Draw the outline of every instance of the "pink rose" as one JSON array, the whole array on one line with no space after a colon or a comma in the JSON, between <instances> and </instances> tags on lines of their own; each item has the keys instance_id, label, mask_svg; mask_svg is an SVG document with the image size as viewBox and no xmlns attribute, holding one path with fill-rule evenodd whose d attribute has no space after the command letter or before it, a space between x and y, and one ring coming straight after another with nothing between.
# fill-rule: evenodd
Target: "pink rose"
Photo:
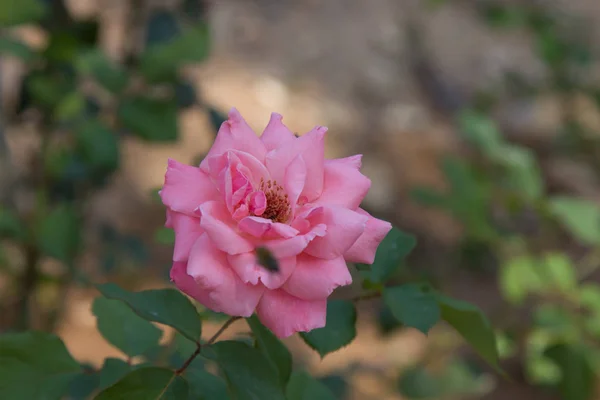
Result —
<instances>
[{"instance_id":1,"label":"pink rose","mask_svg":"<svg viewBox=\"0 0 600 400\"><path fill-rule=\"evenodd\" d=\"M372 263L379 244L391 228L389 223L372 217L358 206L370 188L371 181L359 172L361 155L331 160L324 159L324 136L327 129L319 126L298 138L282 123L282 117L274 113L259 139L236 109L231 109L228 120L220 128L214 144L198 168L169 160L164 185L160 193L163 202L167 207L167 226L175 229L175 241L171 279L179 289L212 310L235 316L249 317L255 312L264 325L281 338L325 326L327 298L335 288L351 284L352 279L345 262ZM255 250L258 246L267 248L279 262L279 272L272 272L259 265Z\"/></svg>"}]
</instances>

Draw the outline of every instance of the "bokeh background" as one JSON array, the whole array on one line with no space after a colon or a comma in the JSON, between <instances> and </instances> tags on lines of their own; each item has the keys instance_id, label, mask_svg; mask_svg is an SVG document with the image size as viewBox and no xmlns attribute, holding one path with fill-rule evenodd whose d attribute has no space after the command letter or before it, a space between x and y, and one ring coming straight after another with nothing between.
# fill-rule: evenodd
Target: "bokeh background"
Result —
<instances>
[{"instance_id":1,"label":"bokeh background","mask_svg":"<svg viewBox=\"0 0 600 400\"><path fill-rule=\"evenodd\" d=\"M114 281L132 290L168 285L173 233L163 228L164 210L157 197L169 157L185 163L199 163L229 109L234 105L259 133L275 110L291 130L302 134L316 125L328 126L327 157L363 153L363 172L374 182L363 207L418 237L418 245L395 279L400 282L425 279L453 296L479 304L495 326L507 380L490 369L451 331L441 324L427 336L398 325L378 298L360 303L357 341L322 360L296 337L287 340L297 363L305 365L342 399L391 399L583 400L600 399L597 380L600 366L600 95L600 2L591 0L0 0L0 331L29 328L57 331L75 358L97 365L107 356L121 356L99 335L90 306L97 293L88 282ZM362 291L358 274L353 286L334 293L342 299ZM206 331L219 327L208 318Z\"/></svg>"}]
</instances>

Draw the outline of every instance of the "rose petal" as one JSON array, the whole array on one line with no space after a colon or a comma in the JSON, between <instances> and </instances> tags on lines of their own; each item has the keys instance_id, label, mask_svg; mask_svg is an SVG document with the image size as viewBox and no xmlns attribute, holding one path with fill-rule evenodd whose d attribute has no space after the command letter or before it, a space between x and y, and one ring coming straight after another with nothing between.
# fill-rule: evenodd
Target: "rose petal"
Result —
<instances>
[{"instance_id":1,"label":"rose petal","mask_svg":"<svg viewBox=\"0 0 600 400\"><path fill-rule=\"evenodd\" d=\"M213 244L208 235L203 234L195 243L191 250L186 273L193 278L201 290L208 293L208 302L204 305L217 312L223 312L230 315L248 317L252 315L264 291L263 286L255 286L243 283L228 263L226 253L219 251ZM207 298L203 295L198 300L202 302Z\"/></svg>"},{"instance_id":2,"label":"rose petal","mask_svg":"<svg viewBox=\"0 0 600 400\"><path fill-rule=\"evenodd\" d=\"M219 129L217 136L210 150L200 165L201 170L208 172L208 159L212 156L218 155L230 150L239 150L250 154L261 162L265 160L266 148L262 142L249 126L237 110L233 108L229 111L228 120L223 123Z\"/></svg>"},{"instance_id":3,"label":"rose petal","mask_svg":"<svg viewBox=\"0 0 600 400\"><path fill-rule=\"evenodd\" d=\"M200 219L196 217L191 217L187 215L169 210L168 215L175 233L175 239L173 261L188 261L189 253L193 245L200 235L204 232L200 226Z\"/></svg>"},{"instance_id":4,"label":"rose petal","mask_svg":"<svg viewBox=\"0 0 600 400\"><path fill-rule=\"evenodd\" d=\"M303 300L292 296L281 290L273 290L271 291L266 291L258 305L256 311L261 322L274 333L277 337L282 338L288 337L297 332L307 332L317 328L324 327L326 322L326 315L327 303L326 299L316 300Z\"/></svg>"},{"instance_id":5,"label":"rose petal","mask_svg":"<svg viewBox=\"0 0 600 400\"><path fill-rule=\"evenodd\" d=\"M257 257L255 252L241 254L228 256L228 261L232 268L243 282L255 285L260 281L263 285L269 289L276 289L282 286L290 276L294 270L296 265L296 257L290 257L278 260L279 272L271 271L264 267L258 264Z\"/></svg>"},{"instance_id":6,"label":"rose petal","mask_svg":"<svg viewBox=\"0 0 600 400\"><path fill-rule=\"evenodd\" d=\"M249 241L238 234L233 225L233 221L225 205L217 201L211 201L201 205L199 209L201 216L200 225L208 235L216 247L222 251L232 254L237 254L247 252L253 250L253 245Z\"/></svg>"},{"instance_id":7,"label":"rose petal","mask_svg":"<svg viewBox=\"0 0 600 400\"><path fill-rule=\"evenodd\" d=\"M324 223L315 225L307 232L288 239L279 239L268 241L264 243L265 247L271 251L278 259L295 256L303 252L312 241L319 237L325 236L327 232L327 227Z\"/></svg>"},{"instance_id":8,"label":"rose petal","mask_svg":"<svg viewBox=\"0 0 600 400\"><path fill-rule=\"evenodd\" d=\"M307 167L302 156L298 155L287 167L284 180L284 185L283 185L288 196L289 201L292 208L292 212L294 213L296 209L296 205L306 183L307 173Z\"/></svg>"},{"instance_id":9,"label":"rose petal","mask_svg":"<svg viewBox=\"0 0 600 400\"><path fill-rule=\"evenodd\" d=\"M170 272L170 278L177 288L184 293L193 298L205 306L211 308L212 304L209 297L209 292L203 289L187 272L187 262L174 262Z\"/></svg>"},{"instance_id":10,"label":"rose petal","mask_svg":"<svg viewBox=\"0 0 600 400\"><path fill-rule=\"evenodd\" d=\"M244 218L239 222L238 227L241 231L249 234L257 238L290 238L299 234L299 231L289 225L280 223L273 222L272 220L254 216L249 216Z\"/></svg>"},{"instance_id":11,"label":"rose petal","mask_svg":"<svg viewBox=\"0 0 600 400\"><path fill-rule=\"evenodd\" d=\"M352 165L343 161L333 160L329 160L325 163L324 172L324 179L323 192L315 204L327 204L336 205L355 210L360 204L366 195L371 185L371 181L361 173Z\"/></svg>"},{"instance_id":12,"label":"rose petal","mask_svg":"<svg viewBox=\"0 0 600 400\"><path fill-rule=\"evenodd\" d=\"M307 300L314 300L326 298L339 286L345 286L352 283L352 278L345 261L343 257L338 257L330 260L326 260L310 256L306 254L301 254L297 256L296 268L284 285L283 288L286 292L296 297Z\"/></svg>"},{"instance_id":13,"label":"rose petal","mask_svg":"<svg viewBox=\"0 0 600 400\"><path fill-rule=\"evenodd\" d=\"M205 202L218 199L220 196L213 183L207 175L198 168L183 164L169 158L164 185L159 194L164 204L168 207L175 211L184 213L192 216L196 216L194 212L199 205Z\"/></svg>"},{"instance_id":14,"label":"rose petal","mask_svg":"<svg viewBox=\"0 0 600 400\"><path fill-rule=\"evenodd\" d=\"M278 148L288 143L293 142L296 138L292 132L283 124L282 120L283 118L280 114L272 113L269 122L260 138L268 151Z\"/></svg>"},{"instance_id":15,"label":"rose petal","mask_svg":"<svg viewBox=\"0 0 600 400\"><path fill-rule=\"evenodd\" d=\"M288 166L298 155L302 155L306 166L307 172L305 184L303 189L301 195L306 197L309 202L319 197L323 188L324 146L324 136L327 130L325 127L317 127L295 140L269 152L266 156L266 166L270 173L272 178L279 182L284 182L285 174Z\"/></svg>"},{"instance_id":16,"label":"rose petal","mask_svg":"<svg viewBox=\"0 0 600 400\"><path fill-rule=\"evenodd\" d=\"M355 262L368 264L372 264L374 261L377 248L381 242L392 228L392 225L388 222L373 217L365 211L359 208L357 212L368 217L368 218L364 232L344 255L345 259L350 262Z\"/></svg>"},{"instance_id":17,"label":"rose petal","mask_svg":"<svg viewBox=\"0 0 600 400\"><path fill-rule=\"evenodd\" d=\"M362 153L357 155L350 156L348 157L335 159L327 160L326 159L325 164L331 163L340 164L346 165L346 166L354 168L358 170L361 168L362 164Z\"/></svg>"},{"instance_id":18,"label":"rose petal","mask_svg":"<svg viewBox=\"0 0 600 400\"><path fill-rule=\"evenodd\" d=\"M327 225L327 233L325 236L316 238L307 245L305 252L310 255L321 258L328 259L332 259L343 255L354 243L364 231L368 217L352 210L334 206L323 207L323 213L310 218L312 224L318 223Z\"/></svg>"}]
</instances>

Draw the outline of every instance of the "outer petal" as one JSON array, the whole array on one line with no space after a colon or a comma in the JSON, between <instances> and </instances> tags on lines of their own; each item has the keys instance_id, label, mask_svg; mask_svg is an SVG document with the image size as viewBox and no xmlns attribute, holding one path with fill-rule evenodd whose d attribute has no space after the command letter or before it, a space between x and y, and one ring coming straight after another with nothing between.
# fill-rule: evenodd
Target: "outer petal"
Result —
<instances>
[{"instance_id":1,"label":"outer petal","mask_svg":"<svg viewBox=\"0 0 600 400\"><path fill-rule=\"evenodd\" d=\"M360 236L364 232L368 217L355 211L339 207L331 206L323 207L323 213L318 213L311 223L324 223L327 227L327 235L315 238L306 248L306 253L313 256L326 259L332 259L343 255L354 243Z\"/></svg>"},{"instance_id":2,"label":"outer petal","mask_svg":"<svg viewBox=\"0 0 600 400\"><path fill-rule=\"evenodd\" d=\"M274 333L277 337L282 338L288 337L297 332L307 332L317 328L325 327L326 321L326 313L327 303L326 299L316 300L303 300L292 296L281 290L274 290L272 291L266 291L257 308L257 314L262 323Z\"/></svg>"},{"instance_id":3,"label":"outer petal","mask_svg":"<svg viewBox=\"0 0 600 400\"><path fill-rule=\"evenodd\" d=\"M237 254L247 252L253 250L253 245L246 239L238 234L232 224L233 222L227 208L221 203L217 201L205 202L200 206L199 210L201 214L200 225L208 235L216 247L222 251L232 254Z\"/></svg>"},{"instance_id":4,"label":"outer petal","mask_svg":"<svg viewBox=\"0 0 600 400\"><path fill-rule=\"evenodd\" d=\"M283 124L282 120L283 118L280 114L272 113L269 122L260 138L268 151L278 148L288 143L293 142L296 138L292 132Z\"/></svg>"},{"instance_id":5,"label":"outer petal","mask_svg":"<svg viewBox=\"0 0 600 400\"><path fill-rule=\"evenodd\" d=\"M161 198L164 204L173 210L179 212L194 216L194 212L199 205L207 201L215 200L219 198L219 194L213 183L207 175L198 168L182 164L174 160L169 159L164 185L160 193Z\"/></svg>"},{"instance_id":6,"label":"outer petal","mask_svg":"<svg viewBox=\"0 0 600 400\"><path fill-rule=\"evenodd\" d=\"M208 293L208 300L202 293L198 300L211 309L218 312L223 312L230 315L247 317L252 315L264 291L263 286L255 286L243 283L231 268L228 263L226 254L218 250L212 243L208 235L204 234L196 241L191 251L186 273L193 278L201 290Z\"/></svg>"},{"instance_id":7,"label":"outer petal","mask_svg":"<svg viewBox=\"0 0 600 400\"><path fill-rule=\"evenodd\" d=\"M175 284L178 289L189 296L193 298L205 306L211 308L211 302L208 291L204 290L187 272L187 262L174 262L171 269L170 274L171 281Z\"/></svg>"},{"instance_id":8,"label":"outer petal","mask_svg":"<svg viewBox=\"0 0 600 400\"><path fill-rule=\"evenodd\" d=\"M355 210L360 204L366 195L371 185L371 181L352 165L343 159L342 161L334 160L326 160L324 170L324 181L323 192L315 204L327 204L336 205Z\"/></svg>"},{"instance_id":9,"label":"outer petal","mask_svg":"<svg viewBox=\"0 0 600 400\"><path fill-rule=\"evenodd\" d=\"M364 232L344 255L345 259L350 262L356 262L368 264L372 264L374 262L376 251L379 245L391 229L392 225L388 222L373 217L365 211L359 208L357 212L368 217L367 223Z\"/></svg>"},{"instance_id":10,"label":"outer petal","mask_svg":"<svg viewBox=\"0 0 600 400\"><path fill-rule=\"evenodd\" d=\"M221 154L228 150L240 150L249 153L263 163L267 149L259 138L248 125L239 112L233 107L228 114L229 119L222 124L220 128L214 143L204 160L200 163L200 168L205 171L208 171L208 163L207 159L212 156Z\"/></svg>"},{"instance_id":11,"label":"outer petal","mask_svg":"<svg viewBox=\"0 0 600 400\"><path fill-rule=\"evenodd\" d=\"M345 261L343 257L338 257L331 260L326 260L310 256L305 254L301 254L297 258L296 268L288 280L284 284L283 289L288 293L296 297L307 300L314 300L326 298L332 293L335 288L348 285L352 283L352 278Z\"/></svg>"},{"instance_id":12,"label":"outer petal","mask_svg":"<svg viewBox=\"0 0 600 400\"><path fill-rule=\"evenodd\" d=\"M276 289L282 286L290 276L294 270L296 265L296 257L290 257L278 260L279 268L279 272L273 272L257 264L257 255L253 252L228 256L228 260L230 264L239 277L243 282L255 285L260 281L269 289Z\"/></svg>"},{"instance_id":13,"label":"outer petal","mask_svg":"<svg viewBox=\"0 0 600 400\"><path fill-rule=\"evenodd\" d=\"M200 219L196 217L191 217L187 215L168 210L169 219L175 232L175 239L173 261L187 261L189 257L189 253L193 245L200 235L204 232L200 226Z\"/></svg>"},{"instance_id":14,"label":"outer petal","mask_svg":"<svg viewBox=\"0 0 600 400\"><path fill-rule=\"evenodd\" d=\"M358 170L362 165L362 154L357 154L359 155L355 155L343 158L334 159L330 160L326 160L325 163L333 163L346 165L346 166L354 168Z\"/></svg>"},{"instance_id":15,"label":"outer petal","mask_svg":"<svg viewBox=\"0 0 600 400\"><path fill-rule=\"evenodd\" d=\"M269 152L266 157L266 165L273 179L283 183L288 165L299 155L302 155L306 165L307 170L306 181L301 195L306 197L309 202L319 197L322 191L323 187L324 147L324 136L327 130L325 127L317 127L314 129L292 142L288 143L277 149Z\"/></svg>"}]
</instances>

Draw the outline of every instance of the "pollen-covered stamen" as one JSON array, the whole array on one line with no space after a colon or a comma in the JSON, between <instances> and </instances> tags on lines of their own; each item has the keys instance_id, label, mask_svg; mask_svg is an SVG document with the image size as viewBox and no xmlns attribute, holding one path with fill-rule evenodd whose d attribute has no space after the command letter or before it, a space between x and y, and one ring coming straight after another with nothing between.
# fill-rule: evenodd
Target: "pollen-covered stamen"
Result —
<instances>
[{"instance_id":1,"label":"pollen-covered stamen","mask_svg":"<svg viewBox=\"0 0 600 400\"><path fill-rule=\"evenodd\" d=\"M260 216L264 218L271 219L272 221L281 223L285 222L289 219L291 212L290 202L288 196L285 192L284 188L275 181L260 179L259 190L265 194L266 202L266 207L264 211Z\"/></svg>"}]
</instances>

